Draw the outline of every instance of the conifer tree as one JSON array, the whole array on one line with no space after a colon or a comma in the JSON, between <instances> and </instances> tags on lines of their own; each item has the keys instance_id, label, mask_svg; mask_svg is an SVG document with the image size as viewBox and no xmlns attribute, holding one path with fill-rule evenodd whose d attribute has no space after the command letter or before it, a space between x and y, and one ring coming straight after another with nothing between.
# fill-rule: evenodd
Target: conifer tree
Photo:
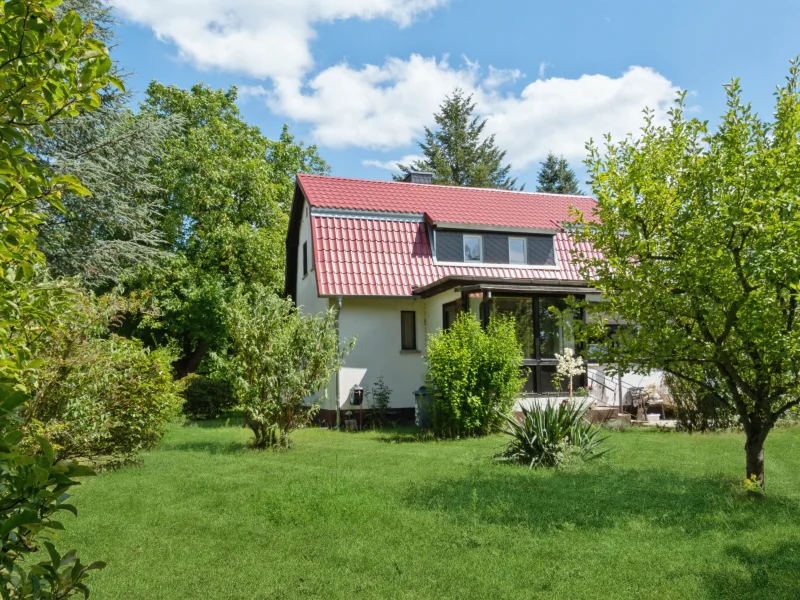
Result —
<instances>
[{"instance_id":1,"label":"conifer tree","mask_svg":"<svg viewBox=\"0 0 800 600\"><path fill-rule=\"evenodd\" d=\"M557 157L553 152L549 152L547 158L541 163L541 168L538 175L538 180L537 191L542 192L566 194L580 194L581 192L575 172L569 166L568 162L563 156Z\"/></svg>"},{"instance_id":2,"label":"conifer tree","mask_svg":"<svg viewBox=\"0 0 800 600\"><path fill-rule=\"evenodd\" d=\"M487 136L483 134L487 121L473 115L476 105L472 100L472 95L467 95L458 87L453 93L444 100L434 118L439 128L435 131L425 127L425 141L419 144L424 158L409 165L397 165L401 172L393 176L395 180L402 180L410 171L431 172L435 184L506 189L510 190L521 189L516 187L517 180L508 176L512 165L503 163L507 152L496 147L494 134Z\"/></svg>"}]
</instances>

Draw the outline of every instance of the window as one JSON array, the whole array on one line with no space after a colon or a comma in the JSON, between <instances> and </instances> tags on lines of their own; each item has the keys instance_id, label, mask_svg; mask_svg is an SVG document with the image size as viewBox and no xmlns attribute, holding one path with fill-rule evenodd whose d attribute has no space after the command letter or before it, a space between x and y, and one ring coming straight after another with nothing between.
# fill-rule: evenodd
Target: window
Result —
<instances>
[{"instance_id":1,"label":"window","mask_svg":"<svg viewBox=\"0 0 800 600\"><path fill-rule=\"evenodd\" d=\"M482 237L474 235L463 235L464 259L465 262L482 262Z\"/></svg>"},{"instance_id":2,"label":"window","mask_svg":"<svg viewBox=\"0 0 800 600\"><path fill-rule=\"evenodd\" d=\"M566 302L562 297L539 297L539 330L540 358L554 358L556 354L562 354L566 347L574 348L574 341L568 333L565 327L559 323L559 319L550 309L551 307L562 312L567 307Z\"/></svg>"},{"instance_id":3,"label":"window","mask_svg":"<svg viewBox=\"0 0 800 600\"><path fill-rule=\"evenodd\" d=\"M508 237L509 253L509 264L527 264L526 242L525 238Z\"/></svg>"},{"instance_id":4,"label":"window","mask_svg":"<svg viewBox=\"0 0 800 600\"><path fill-rule=\"evenodd\" d=\"M413 311L401 311L401 350L416 350L416 326L415 319L416 313Z\"/></svg>"},{"instance_id":5,"label":"window","mask_svg":"<svg viewBox=\"0 0 800 600\"><path fill-rule=\"evenodd\" d=\"M492 310L494 314L507 315L514 318L516 335L519 342L522 346L524 358L534 358L534 330L533 299L530 297L497 297L493 299Z\"/></svg>"},{"instance_id":6,"label":"window","mask_svg":"<svg viewBox=\"0 0 800 600\"><path fill-rule=\"evenodd\" d=\"M458 302L454 301L443 305L443 322L442 329L445 330L449 329L455 321L457 314L457 303Z\"/></svg>"},{"instance_id":7,"label":"window","mask_svg":"<svg viewBox=\"0 0 800 600\"><path fill-rule=\"evenodd\" d=\"M308 275L308 261L307 242L303 242L303 275L304 277Z\"/></svg>"}]
</instances>

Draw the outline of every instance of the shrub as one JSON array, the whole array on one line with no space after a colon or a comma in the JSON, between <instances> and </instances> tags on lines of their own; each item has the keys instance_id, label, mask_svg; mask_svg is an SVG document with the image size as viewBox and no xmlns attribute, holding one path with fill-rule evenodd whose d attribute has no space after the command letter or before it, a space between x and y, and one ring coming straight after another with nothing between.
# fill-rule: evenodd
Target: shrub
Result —
<instances>
[{"instance_id":1,"label":"shrub","mask_svg":"<svg viewBox=\"0 0 800 600\"><path fill-rule=\"evenodd\" d=\"M254 448L290 447L290 433L298 428L308 424L318 409L318 404L306 405L304 400L324 388L352 347L352 342L340 347L336 325L336 313L332 310L318 316L301 315L290 299L283 299L264 289L257 289L248 294L237 292L230 303L227 318L232 344L232 354L228 367L234 375L234 390L243 410L243 418L255 435Z\"/></svg>"},{"instance_id":2,"label":"shrub","mask_svg":"<svg viewBox=\"0 0 800 600\"><path fill-rule=\"evenodd\" d=\"M549 401L545 407L535 406L530 409L523 408L523 418L518 422L514 417L504 416L506 423L504 433L512 438L509 444L496 458L500 461L536 467L557 467L575 458L582 460L597 459L609 450L600 447L605 438L598 437L601 428L591 425L585 418L587 408L578 404L564 401L553 405Z\"/></svg>"},{"instance_id":3,"label":"shrub","mask_svg":"<svg viewBox=\"0 0 800 600\"><path fill-rule=\"evenodd\" d=\"M426 361L427 366L426 383L434 391L433 430L438 437L452 437L482 435L498 430L502 423L501 414L509 411L518 397L524 381L521 373L523 354L515 333L513 317L494 315L485 331L470 313L461 313L450 328L429 337Z\"/></svg>"},{"instance_id":4,"label":"shrub","mask_svg":"<svg viewBox=\"0 0 800 600\"><path fill-rule=\"evenodd\" d=\"M371 400L367 415L368 422L373 429L379 429L388 424L388 413L390 406L390 402L392 391L384 382L383 376L379 376L374 385L371 396Z\"/></svg>"},{"instance_id":5,"label":"shrub","mask_svg":"<svg viewBox=\"0 0 800 600\"><path fill-rule=\"evenodd\" d=\"M713 398L708 390L696 384L667 373L664 377L664 382L669 391L675 413L676 429L689 432L700 432L730 429L738 426L737 414L732 405L726 405ZM721 390L724 386L717 386L698 369L697 377L708 381L711 386Z\"/></svg>"},{"instance_id":6,"label":"shrub","mask_svg":"<svg viewBox=\"0 0 800 600\"><path fill-rule=\"evenodd\" d=\"M221 378L192 374L184 378L185 387L183 393L184 398L183 413L192 419L213 419L218 418L224 413L234 408L237 403L231 384L227 381Z\"/></svg>"}]
</instances>

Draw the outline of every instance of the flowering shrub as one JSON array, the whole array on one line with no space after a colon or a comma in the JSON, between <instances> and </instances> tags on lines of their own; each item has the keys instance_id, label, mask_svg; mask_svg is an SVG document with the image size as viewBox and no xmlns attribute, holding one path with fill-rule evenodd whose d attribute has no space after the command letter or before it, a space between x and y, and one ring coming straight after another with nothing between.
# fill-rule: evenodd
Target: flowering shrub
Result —
<instances>
[{"instance_id":1,"label":"flowering shrub","mask_svg":"<svg viewBox=\"0 0 800 600\"><path fill-rule=\"evenodd\" d=\"M558 362L554 378L560 385L560 381L566 378L568 385L569 398L573 399L573 385L574 377L586 373L583 359L579 356L575 356L573 348L566 348L563 354L555 354Z\"/></svg>"}]
</instances>

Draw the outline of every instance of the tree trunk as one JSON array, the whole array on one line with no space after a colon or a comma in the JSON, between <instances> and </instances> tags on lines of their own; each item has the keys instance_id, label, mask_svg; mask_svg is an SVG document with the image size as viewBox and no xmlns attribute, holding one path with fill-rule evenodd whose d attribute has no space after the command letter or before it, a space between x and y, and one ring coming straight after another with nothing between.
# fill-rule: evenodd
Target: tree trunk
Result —
<instances>
[{"instance_id":1,"label":"tree trunk","mask_svg":"<svg viewBox=\"0 0 800 600\"><path fill-rule=\"evenodd\" d=\"M745 448L746 456L746 475L748 479L754 477L761 487L765 488L764 449L764 443L768 432L767 428L757 425L751 425L745 428L746 438Z\"/></svg>"},{"instance_id":2,"label":"tree trunk","mask_svg":"<svg viewBox=\"0 0 800 600\"><path fill-rule=\"evenodd\" d=\"M186 376L196 371L205 355L208 349L208 343L204 340L199 340L195 349L182 358L174 362L175 374L177 379L181 379Z\"/></svg>"}]
</instances>

